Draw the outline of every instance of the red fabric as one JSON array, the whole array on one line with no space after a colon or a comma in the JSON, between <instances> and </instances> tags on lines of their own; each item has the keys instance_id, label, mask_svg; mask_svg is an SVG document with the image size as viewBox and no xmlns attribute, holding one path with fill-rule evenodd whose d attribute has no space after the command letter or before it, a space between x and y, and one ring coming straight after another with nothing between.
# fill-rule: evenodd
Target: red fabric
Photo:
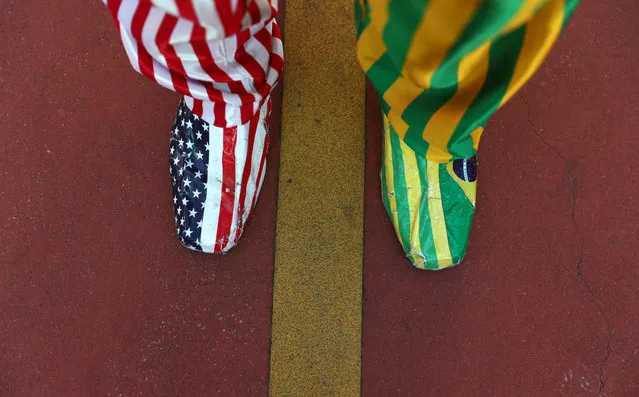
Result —
<instances>
[{"instance_id":1,"label":"red fabric","mask_svg":"<svg viewBox=\"0 0 639 397\"><path fill-rule=\"evenodd\" d=\"M253 149L257 127L259 121L256 116L256 120L252 120L249 126L248 147L242 178L241 185L243 187L248 185L252 166L252 161ZM238 220L238 226L235 237L236 241L239 239L244 227L243 218L242 216L246 210L245 206L246 196L246 189L242 188L240 193L239 204L239 211L240 217Z\"/></svg>"},{"instance_id":2,"label":"red fabric","mask_svg":"<svg viewBox=\"0 0 639 397\"><path fill-rule=\"evenodd\" d=\"M238 0L234 10L231 0L212 0L206 15L202 15L203 9L194 6L196 0L175 0L175 8L162 7L150 0L104 0L120 28L125 47L135 68L148 78L193 100L187 102L193 105L193 113L215 126L225 127L247 123L258 111L279 78L283 65L280 33L274 18L277 12L269 0ZM155 48L145 48L145 43L155 43ZM153 33L155 37L143 37ZM214 102L207 106L204 102Z\"/></svg>"},{"instance_id":3,"label":"red fabric","mask_svg":"<svg viewBox=\"0 0 639 397\"><path fill-rule=\"evenodd\" d=\"M215 244L215 252L221 252L226 247L230 233L231 225L233 219L236 183L235 185L235 162L235 150L237 135L236 131L237 127L224 128L222 165L223 171L223 178L220 207L218 222L217 236ZM208 195L213 192L207 192Z\"/></svg>"}]
</instances>

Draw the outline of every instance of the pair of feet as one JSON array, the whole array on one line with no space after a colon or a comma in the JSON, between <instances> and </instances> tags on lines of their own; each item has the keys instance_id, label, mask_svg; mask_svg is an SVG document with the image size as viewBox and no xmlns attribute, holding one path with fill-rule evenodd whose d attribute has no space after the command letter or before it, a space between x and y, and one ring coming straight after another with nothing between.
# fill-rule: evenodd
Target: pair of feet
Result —
<instances>
[{"instance_id":1,"label":"pair of feet","mask_svg":"<svg viewBox=\"0 0 639 397\"><path fill-rule=\"evenodd\" d=\"M183 100L180 104L171 135L170 158L170 173L172 178L174 211L177 234L182 244L191 249L208 253L225 253L237 244L258 197L265 174L269 137L268 132L271 104L268 98L260 111L246 124L223 128L213 126L193 114ZM383 164L381 173L383 202L395 229L398 238L408 258L414 266L422 269L437 270L458 264L465 254L475 206L477 165L476 158L454 160L444 164L431 162L419 157L398 136L384 118L384 139Z\"/></svg>"}]
</instances>

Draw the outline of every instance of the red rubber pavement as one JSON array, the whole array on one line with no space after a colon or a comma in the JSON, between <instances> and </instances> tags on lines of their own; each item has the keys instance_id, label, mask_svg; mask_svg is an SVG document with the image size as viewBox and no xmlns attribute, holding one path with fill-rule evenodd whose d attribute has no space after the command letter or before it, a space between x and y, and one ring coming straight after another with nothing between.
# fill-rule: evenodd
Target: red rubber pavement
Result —
<instances>
[{"instance_id":1,"label":"red rubber pavement","mask_svg":"<svg viewBox=\"0 0 639 397\"><path fill-rule=\"evenodd\" d=\"M3 273L0 282L0 396L243 396L266 395L268 381L276 178L279 138L276 130L271 141L272 153L260 202L239 247L224 257L199 254L181 247L174 233L168 161L169 136L179 97L136 74L130 66L109 13L99 1L73 1L38 4L9 0L0 5L0 66L1 106L4 115L0 149L0 262Z\"/></svg>"},{"instance_id":2,"label":"red rubber pavement","mask_svg":"<svg viewBox=\"0 0 639 397\"><path fill-rule=\"evenodd\" d=\"M404 256L382 206L379 179L381 140L381 123L375 94L369 94L365 256L365 297L363 331L363 396L586 396L639 397L639 325L638 212L635 200L639 195L636 154L639 149L639 100L637 96L639 61L639 32L636 21L639 11L637 1L599 2L584 0L544 67L514 100L493 118L482 138L479 173L478 207L467 259L458 267L436 273L413 270Z\"/></svg>"},{"instance_id":3,"label":"red rubber pavement","mask_svg":"<svg viewBox=\"0 0 639 397\"><path fill-rule=\"evenodd\" d=\"M0 138L0 264L4 272L0 284L0 392L1 396L171 395L265 395L267 391L276 177L278 135L273 135L270 165L260 203L239 247L222 259L183 250L173 235L168 169L168 134L177 103L177 96L147 81L131 70L106 9L97 2L75 1L36 7L27 3L8 0L0 6L0 81L5 122ZM493 119L482 141L478 209L469 254L462 266L434 274L413 270L404 258L381 205L378 179L380 131L378 107L371 107L368 145L363 380L364 396L589 396L639 396L639 307L637 257L636 162L637 96L637 4L631 0L608 4L585 0L543 69L522 92Z\"/></svg>"}]
</instances>

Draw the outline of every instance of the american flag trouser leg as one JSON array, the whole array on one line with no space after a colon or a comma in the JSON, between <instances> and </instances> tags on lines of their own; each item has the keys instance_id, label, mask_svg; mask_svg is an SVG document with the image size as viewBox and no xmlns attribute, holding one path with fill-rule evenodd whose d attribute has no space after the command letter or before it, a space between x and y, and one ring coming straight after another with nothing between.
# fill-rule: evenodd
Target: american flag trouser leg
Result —
<instances>
[{"instance_id":1,"label":"american flag trouser leg","mask_svg":"<svg viewBox=\"0 0 639 397\"><path fill-rule=\"evenodd\" d=\"M129 59L135 70L162 86L177 92L183 96L171 134L170 153L170 172L172 180L175 222L179 239L187 248L210 253L224 253L236 245L258 196L265 173L271 103L269 95L279 78L283 64L283 45L275 17L277 13L277 0L254 0L248 1L224 0L103 0L115 21Z\"/></svg>"}]
</instances>

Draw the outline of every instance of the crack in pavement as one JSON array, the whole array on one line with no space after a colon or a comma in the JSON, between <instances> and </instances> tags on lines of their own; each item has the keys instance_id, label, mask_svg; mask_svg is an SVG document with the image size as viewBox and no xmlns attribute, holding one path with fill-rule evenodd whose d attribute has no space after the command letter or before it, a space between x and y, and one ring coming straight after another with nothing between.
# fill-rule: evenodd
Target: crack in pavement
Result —
<instances>
[{"instance_id":1,"label":"crack in pavement","mask_svg":"<svg viewBox=\"0 0 639 397\"><path fill-rule=\"evenodd\" d=\"M614 323L608 317L601 306L595 299L595 295L590 285L583 275L582 271L583 255L585 242L578 223L575 218L575 211L577 196L577 177L575 171L576 167L575 163L567 158L556 148L549 143L539 131L537 126L531 116L531 107L529 102L524 97L523 100L527 107L527 118L533 132L543 143L547 147L559 158L566 164L571 186L571 199L570 206L571 212L570 216L573 227L577 233L579 241L579 253L576 265L576 272L578 277L588 292L590 301L594 304L607 324L607 331L608 335L606 345L606 353L600 363L599 370L599 389L594 396L601 396L605 387L603 371L607 361L611 353L611 342L614 332Z\"/></svg>"}]
</instances>

